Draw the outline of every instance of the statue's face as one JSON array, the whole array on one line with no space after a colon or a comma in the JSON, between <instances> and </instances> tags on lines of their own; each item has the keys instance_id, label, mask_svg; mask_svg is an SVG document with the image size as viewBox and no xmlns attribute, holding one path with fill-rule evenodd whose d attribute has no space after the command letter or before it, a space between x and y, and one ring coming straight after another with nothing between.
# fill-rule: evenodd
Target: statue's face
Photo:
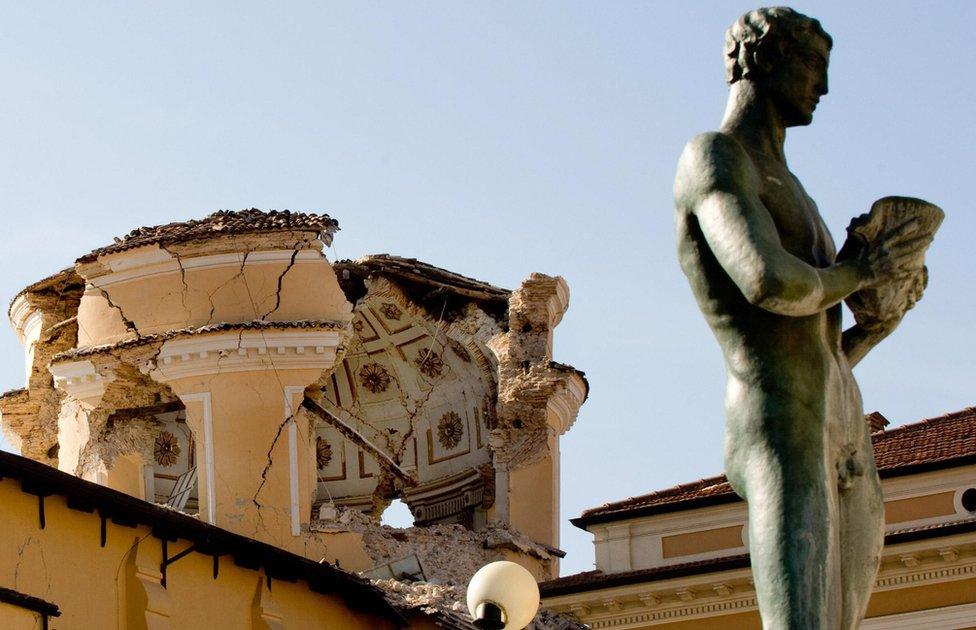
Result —
<instances>
[{"instance_id":1,"label":"statue's face","mask_svg":"<svg viewBox=\"0 0 976 630\"><path fill-rule=\"evenodd\" d=\"M796 126L807 125L812 122L813 113L821 97L828 92L827 70L829 61L829 48L826 41L819 37L811 37L805 42L796 46L777 61L767 77L767 86L771 91L778 110L786 126Z\"/></svg>"}]
</instances>

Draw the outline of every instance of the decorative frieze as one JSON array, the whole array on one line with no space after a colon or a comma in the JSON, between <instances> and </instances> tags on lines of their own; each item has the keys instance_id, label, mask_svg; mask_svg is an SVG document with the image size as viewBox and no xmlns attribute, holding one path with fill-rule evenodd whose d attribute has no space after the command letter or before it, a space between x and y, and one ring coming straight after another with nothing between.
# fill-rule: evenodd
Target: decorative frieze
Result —
<instances>
[{"instance_id":1,"label":"decorative frieze","mask_svg":"<svg viewBox=\"0 0 976 630\"><path fill-rule=\"evenodd\" d=\"M571 612L595 630L602 628L622 628L716 616L756 609L754 586L746 568L729 574L722 582L707 583L707 573L698 579L688 578L666 582L655 583L657 590L653 593L641 592L634 587L619 587L582 593L577 601L567 601L571 596L559 596L543 603L555 611ZM904 567L904 562L914 563L914 570L883 568L875 586L875 590L893 590L968 579L976 575L976 544L968 542L961 545L936 547L905 553L886 554L887 561L895 560L898 567ZM606 604L611 601L617 604L613 611Z\"/></svg>"},{"instance_id":2,"label":"decorative frieze","mask_svg":"<svg viewBox=\"0 0 976 630\"><path fill-rule=\"evenodd\" d=\"M144 373L150 373L155 379L165 382L175 379L222 373L292 369L327 369L334 365L338 350L348 334L343 330L310 330L297 328L293 330L279 329L268 331L230 331L213 334L178 337L165 341L154 361L148 361L141 368Z\"/></svg>"},{"instance_id":3,"label":"decorative frieze","mask_svg":"<svg viewBox=\"0 0 976 630\"><path fill-rule=\"evenodd\" d=\"M96 400L104 394L106 386L116 379L113 375L108 377L97 371L92 361L88 360L77 361L52 364L49 368L53 376L56 387L70 396L82 402Z\"/></svg>"}]
</instances>

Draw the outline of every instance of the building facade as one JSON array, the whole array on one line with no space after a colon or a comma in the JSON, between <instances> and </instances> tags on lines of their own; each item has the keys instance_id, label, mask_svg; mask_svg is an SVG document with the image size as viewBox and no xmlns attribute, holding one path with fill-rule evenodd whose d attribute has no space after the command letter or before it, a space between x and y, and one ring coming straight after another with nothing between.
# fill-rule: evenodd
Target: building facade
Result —
<instances>
[{"instance_id":1,"label":"building facade","mask_svg":"<svg viewBox=\"0 0 976 630\"><path fill-rule=\"evenodd\" d=\"M586 510L572 523L594 535L596 570L544 582L541 587L545 607L570 614L593 628L639 629L644 628L735 630L761 628L749 566L746 504L736 496L723 475ZM886 518L885 546L876 586L862 628L945 630L976 627L976 409L971 408L885 431L887 421L878 413L870 414L876 462L882 480Z\"/></svg>"},{"instance_id":2,"label":"building facade","mask_svg":"<svg viewBox=\"0 0 976 630\"><path fill-rule=\"evenodd\" d=\"M573 423L589 388L581 371L553 361L553 331L568 307L569 289L562 278L533 273L513 292L408 258L381 255L331 262L325 254L339 225L327 215L250 210L139 229L77 259L75 265L23 289L9 306L10 321L25 347L26 386L0 396L3 430L23 456L5 456L5 463L26 477L50 469L49 484L35 493L46 505L48 525L39 527L27 509L5 510L0 524L17 534L1 538L0 586L22 603L38 600L58 607L57 628L92 627L84 563L95 561L130 572L115 580L115 610L122 627L229 627L188 621L187 610L216 590L230 589L228 609L213 606L206 614L243 620L232 627L380 627L422 614L416 583L437 582L436 605L426 607L436 623L465 626L459 600L472 571L494 559L514 559L541 580L558 575L559 439ZM285 603L310 592L342 592L341 584L370 593L363 610L385 621L363 621L341 596L307 600L325 616L304 616ZM394 499L405 502L416 526L398 531L380 525L381 514ZM119 549L71 556L71 550L91 547L85 532L99 531ZM11 505L24 506L26 488L2 486ZM45 541L27 569L17 550ZM268 587L283 579L273 601L256 585L260 576ZM376 594L382 594L402 620L390 621ZM215 581L208 570L176 577L212 562ZM97 497L78 511L78 495ZM68 532L55 529L54 522L73 523ZM363 589L356 572L374 579ZM132 509L113 512L112 502Z\"/></svg>"}]
</instances>

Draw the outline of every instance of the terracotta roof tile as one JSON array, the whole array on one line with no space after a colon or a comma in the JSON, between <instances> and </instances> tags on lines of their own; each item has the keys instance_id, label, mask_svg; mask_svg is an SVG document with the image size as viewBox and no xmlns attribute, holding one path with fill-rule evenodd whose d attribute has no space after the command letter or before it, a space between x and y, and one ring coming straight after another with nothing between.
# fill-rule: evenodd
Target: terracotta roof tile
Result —
<instances>
[{"instance_id":1,"label":"terracotta roof tile","mask_svg":"<svg viewBox=\"0 0 976 630\"><path fill-rule=\"evenodd\" d=\"M700 574L745 568L749 566L749 554L739 554L730 556L658 567L611 573L595 570L588 571L539 583L541 597L552 597L564 594L643 582L663 580Z\"/></svg>"},{"instance_id":2,"label":"terracotta roof tile","mask_svg":"<svg viewBox=\"0 0 976 630\"><path fill-rule=\"evenodd\" d=\"M962 457L976 455L976 408L972 407L960 411L902 426L874 434L875 454L876 464L884 477L884 472L905 467L953 460Z\"/></svg>"},{"instance_id":3,"label":"terracotta roof tile","mask_svg":"<svg viewBox=\"0 0 976 630\"><path fill-rule=\"evenodd\" d=\"M150 244L168 244L216 237L221 235L300 231L319 232L327 245L331 244L331 235L338 230L338 223L326 214L320 214L273 210L267 212L252 208L238 211L221 210L203 218L148 227L141 227L116 240L114 244L100 248L78 259L78 262L90 262L105 254L115 253Z\"/></svg>"},{"instance_id":4,"label":"terracotta roof tile","mask_svg":"<svg viewBox=\"0 0 976 630\"><path fill-rule=\"evenodd\" d=\"M882 477L896 476L931 468L937 468L976 461L976 408L971 408L872 434L876 464ZM675 511L732 502L739 500L724 475L720 475L588 509L579 517L570 521L579 528L591 523L606 522L643 515Z\"/></svg>"},{"instance_id":5,"label":"terracotta roof tile","mask_svg":"<svg viewBox=\"0 0 976 630\"><path fill-rule=\"evenodd\" d=\"M456 273L416 259L387 254L372 254L353 260L339 260L333 265L337 272L344 270L356 271L361 269L369 273L387 274L398 277L469 291L484 299L502 299L507 301L510 291L473 278Z\"/></svg>"}]
</instances>

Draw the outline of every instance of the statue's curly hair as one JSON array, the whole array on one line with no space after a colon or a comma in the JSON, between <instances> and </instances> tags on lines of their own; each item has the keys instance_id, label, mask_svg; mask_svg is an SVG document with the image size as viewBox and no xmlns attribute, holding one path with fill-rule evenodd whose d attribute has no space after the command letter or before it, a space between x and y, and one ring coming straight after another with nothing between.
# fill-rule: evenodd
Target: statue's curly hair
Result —
<instances>
[{"instance_id":1,"label":"statue's curly hair","mask_svg":"<svg viewBox=\"0 0 976 630\"><path fill-rule=\"evenodd\" d=\"M727 74L727 83L732 84L739 80L748 78L755 69L754 53L761 46L773 44L780 55L787 53L790 49L813 36L818 36L827 42L828 48L832 47L832 38L824 30L819 21L799 13L789 7L768 7L750 11L739 18L726 32L725 59Z\"/></svg>"}]
</instances>

